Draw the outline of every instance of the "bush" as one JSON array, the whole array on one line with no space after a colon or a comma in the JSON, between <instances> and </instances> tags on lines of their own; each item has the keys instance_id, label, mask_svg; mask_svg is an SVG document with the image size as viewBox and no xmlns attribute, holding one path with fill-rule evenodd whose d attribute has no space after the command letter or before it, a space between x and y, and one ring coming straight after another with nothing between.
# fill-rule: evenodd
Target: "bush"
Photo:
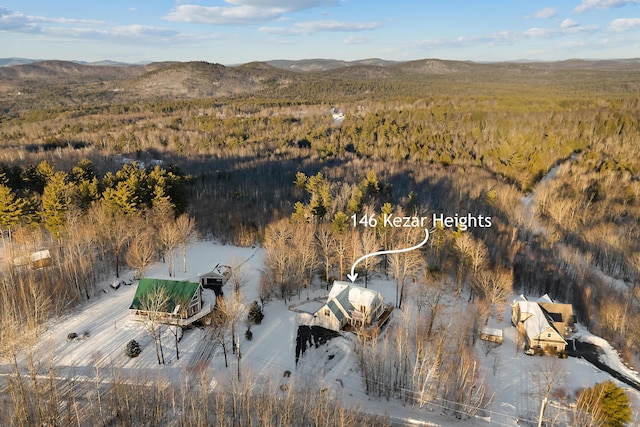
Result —
<instances>
[{"instance_id":1,"label":"bush","mask_svg":"<svg viewBox=\"0 0 640 427\"><path fill-rule=\"evenodd\" d=\"M577 400L577 407L588 412L593 416L592 420L593 424L601 424L608 427L621 427L632 420L632 412L629 397L622 388L618 386L612 381L595 384L593 387L582 390L579 394Z\"/></svg>"},{"instance_id":2,"label":"bush","mask_svg":"<svg viewBox=\"0 0 640 427\"><path fill-rule=\"evenodd\" d=\"M256 324L260 324L264 316L262 309L259 304L255 300L251 305L249 309L248 316L248 320L253 323Z\"/></svg>"},{"instance_id":3,"label":"bush","mask_svg":"<svg viewBox=\"0 0 640 427\"><path fill-rule=\"evenodd\" d=\"M141 353L141 349L139 344L136 340L132 340L128 342L126 346L125 353L128 356L132 358L137 357Z\"/></svg>"},{"instance_id":4,"label":"bush","mask_svg":"<svg viewBox=\"0 0 640 427\"><path fill-rule=\"evenodd\" d=\"M251 328L248 328L245 333L245 336L248 341L251 341L252 339L253 334L250 329Z\"/></svg>"}]
</instances>

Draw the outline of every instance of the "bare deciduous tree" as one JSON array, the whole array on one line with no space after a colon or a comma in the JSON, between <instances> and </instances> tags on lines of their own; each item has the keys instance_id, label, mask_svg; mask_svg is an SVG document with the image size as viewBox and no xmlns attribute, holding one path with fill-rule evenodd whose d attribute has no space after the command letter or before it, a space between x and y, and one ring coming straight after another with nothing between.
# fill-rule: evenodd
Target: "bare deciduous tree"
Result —
<instances>
[{"instance_id":1,"label":"bare deciduous tree","mask_svg":"<svg viewBox=\"0 0 640 427\"><path fill-rule=\"evenodd\" d=\"M232 285L234 292L234 298L238 301L240 300L242 288L247 284L249 280L249 275L250 273L245 261L239 258L235 257L230 260L228 282Z\"/></svg>"},{"instance_id":2,"label":"bare deciduous tree","mask_svg":"<svg viewBox=\"0 0 640 427\"><path fill-rule=\"evenodd\" d=\"M242 296L240 292L232 299L218 298L216 309L228 324L231 332L232 351L235 355L236 352L236 326L237 324L246 312L245 306L242 302Z\"/></svg>"},{"instance_id":3,"label":"bare deciduous tree","mask_svg":"<svg viewBox=\"0 0 640 427\"><path fill-rule=\"evenodd\" d=\"M156 286L140 297L140 310L145 312L146 318L144 322L144 328L151 336L154 342L158 364L164 364L164 356L162 346L162 334L164 327L164 320L170 298L164 287Z\"/></svg>"},{"instance_id":4,"label":"bare deciduous tree","mask_svg":"<svg viewBox=\"0 0 640 427\"><path fill-rule=\"evenodd\" d=\"M136 228L131 226L131 217L125 216L124 214L111 212L108 209L105 208L98 210L96 218L97 222L96 226L104 236L114 256L115 264L116 277L119 277L120 258L122 254L123 249L127 246L131 239L135 234Z\"/></svg>"},{"instance_id":5,"label":"bare deciduous tree","mask_svg":"<svg viewBox=\"0 0 640 427\"><path fill-rule=\"evenodd\" d=\"M415 300L418 310L418 315L420 315L423 307L428 308L427 320L426 322L427 326L426 335L427 339L430 339L432 334L435 321L438 315L444 306L443 302L446 292L444 282L441 281L440 277L432 277L431 273L426 272L424 283L419 284L416 290Z\"/></svg>"},{"instance_id":6,"label":"bare deciduous tree","mask_svg":"<svg viewBox=\"0 0 640 427\"><path fill-rule=\"evenodd\" d=\"M361 236L362 248L363 254L369 254L375 252L379 250L379 243L377 237L377 231L373 228L367 228L362 232ZM367 257L362 262L364 268L365 288L369 286L368 285L369 273L374 262L373 257Z\"/></svg>"},{"instance_id":7,"label":"bare deciduous tree","mask_svg":"<svg viewBox=\"0 0 640 427\"><path fill-rule=\"evenodd\" d=\"M321 256L321 262L324 268L324 279L326 282L326 288L329 289L330 271L332 265L335 243L335 238L328 224L321 224L317 226L315 237L319 247Z\"/></svg>"},{"instance_id":8,"label":"bare deciduous tree","mask_svg":"<svg viewBox=\"0 0 640 427\"><path fill-rule=\"evenodd\" d=\"M492 313L500 313L502 308L501 304L512 291L513 285L513 277L510 271L499 268L488 271L484 270L478 272L474 277L474 283L479 292L482 299L485 300L489 307L485 320L485 324L488 323L489 317Z\"/></svg>"},{"instance_id":9,"label":"bare deciduous tree","mask_svg":"<svg viewBox=\"0 0 640 427\"><path fill-rule=\"evenodd\" d=\"M128 265L138 271L141 277L146 277L146 268L156 260L157 252L157 248L155 244L153 236L149 232L144 232L134 238L129 246L126 256L126 260Z\"/></svg>"},{"instance_id":10,"label":"bare deciduous tree","mask_svg":"<svg viewBox=\"0 0 640 427\"><path fill-rule=\"evenodd\" d=\"M307 290L307 296L312 279L318 264L318 254L314 242L315 224L305 224L296 228L293 233L293 237L292 241L293 245L292 249L294 253L292 262L298 266L299 272L296 274L302 279L297 285L298 296L300 297L301 286L304 286Z\"/></svg>"},{"instance_id":11,"label":"bare deciduous tree","mask_svg":"<svg viewBox=\"0 0 640 427\"><path fill-rule=\"evenodd\" d=\"M426 264L424 257L419 249L410 251L400 252L389 254L389 262L395 278L396 286L396 307L401 308L405 290L406 280L410 277L417 277ZM400 248L406 248L414 246L424 239L424 234L417 233L413 230L409 232L396 233L394 241L394 245Z\"/></svg>"},{"instance_id":12,"label":"bare deciduous tree","mask_svg":"<svg viewBox=\"0 0 640 427\"><path fill-rule=\"evenodd\" d=\"M183 272L187 272L187 247L195 235L195 222L194 218L189 216L186 214L181 214L175 221L176 226L177 230L179 243L182 247L183 261Z\"/></svg>"},{"instance_id":13,"label":"bare deciduous tree","mask_svg":"<svg viewBox=\"0 0 640 427\"><path fill-rule=\"evenodd\" d=\"M280 296L285 302L291 296L294 286L302 281L300 274L300 270L295 264L295 255L291 253L293 234L288 220L283 220L267 227L264 244L265 252L265 272L267 276L280 291Z\"/></svg>"},{"instance_id":14,"label":"bare deciduous tree","mask_svg":"<svg viewBox=\"0 0 640 427\"><path fill-rule=\"evenodd\" d=\"M162 252L168 267L168 273L170 277L174 275L175 251L180 242L180 233L176 225L175 221L169 221L161 224L157 231L157 238L159 247Z\"/></svg>"},{"instance_id":15,"label":"bare deciduous tree","mask_svg":"<svg viewBox=\"0 0 640 427\"><path fill-rule=\"evenodd\" d=\"M206 339L209 340L212 344L220 346L223 351L225 367L228 367L228 360L227 351L230 339L229 335L230 329L230 323L226 315L222 312L218 310L215 310L205 317L204 322L206 326ZM220 302L223 298L219 298L217 304L218 308L220 306Z\"/></svg>"}]
</instances>

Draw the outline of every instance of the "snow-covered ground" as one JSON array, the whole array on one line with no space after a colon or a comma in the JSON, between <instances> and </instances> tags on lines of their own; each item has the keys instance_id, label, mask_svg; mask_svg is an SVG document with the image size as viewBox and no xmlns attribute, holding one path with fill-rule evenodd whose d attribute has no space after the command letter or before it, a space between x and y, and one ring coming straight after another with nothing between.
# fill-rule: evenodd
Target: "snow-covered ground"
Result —
<instances>
[{"instance_id":1,"label":"snow-covered ground","mask_svg":"<svg viewBox=\"0 0 640 427\"><path fill-rule=\"evenodd\" d=\"M80 307L74 312L52 322L43 336L41 348L41 352L51 352L55 364L62 367L69 366L77 369L113 366L123 368L150 369L159 369L152 339L141 322L130 319L129 308L136 290L137 281L130 286L124 284L117 290L112 289L108 281L101 285L95 299L88 304ZM182 272L182 265L177 265L177 271L173 279L198 281L198 274L208 272L219 262L223 264L239 259L245 260L253 266L259 266L262 261L260 251L254 248L243 248L218 245L207 242L199 242L189 247L187 259L187 273ZM178 368L188 365L201 343L202 331L195 328L186 330L179 346L181 359L176 361L173 335L168 330L162 338L166 364ZM135 339L141 344L143 351L139 357L132 359L124 356L124 347L130 339ZM160 278L169 278L166 264L158 263L148 270L147 277ZM67 341L67 335L73 332L80 336L87 335L86 339ZM249 282L257 282L257 269L249 268ZM131 279L132 273L126 273L120 278L126 281ZM247 287L253 296L254 287Z\"/></svg>"},{"instance_id":2,"label":"snow-covered ground","mask_svg":"<svg viewBox=\"0 0 640 427\"><path fill-rule=\"evenodd\" d=\"M640 420L640 393L627 385L615 379L606 372L602 371L584 359L571 357L564 359L547 356L528 356L523 353L521 343L520 348L516 353L516 328L511 325L510 316L510 306L506 305L502 320L491 318L489 326L503 330L503 343L489 351L485 342L479 341L477 345L477 353L483 362L483 367L487 381L495 395L491 408L496 412L495 419L505 420L512 416L522 419L537 420L542 400L538 385L543 381L543 371L556 378L551 398L551 406L558 408L555 412L560 420L564 413L568 411L560 396L567 395L572 401L579 389L593 386L594 384L610 380L623 387L631 399L635 420ZM637 373L624 365L618 354L606 340L589 333L582 325L577 325L579 331L574 337L600 346L605 352L603 360L611 367L631 378L636 380L640 379ZM554 413L553 409L547 409L546 415Z\"/></svg>"},{"instance_id":3,"label":"snow-covered ground","mask_svg":"<svg viewBox=\"0 0 640 427\"><path fill-rule=\"evenodd\" d=\"M612 378L583 360L571 358L566 360L524 355L520 350L516 355L515 330L511 325L507 307L502 322L492 319L490 326L504 330L504 344L488 352L478 341L477 351L482 362L487 382L495 395L491 407L491 423L481 419L460 421L431 412L404 405L399 401L369 398L364 391L364 385L353 355L353 340L349 335L332 339L325 345L307 350L296 367L295 356L297 324L310 322L310 314L320 303L316 300L328 294L324 285L317 284L310 291L285 303L276 298L266 304L262 324L250 327L254 338L246 340L244 322L239 322L235 332L240 338L242 372L254 376L275 379L280 382L295 381L310 381L340 396L342 401L366 413L385 415L400 424L451 426L462 425L514 425L516 417L536 419L540 402L535 392L534 373L547 363L558 363L563 374L562 387L569 396L578 389ZM229 353L229 367L225 368L221 349L207 345L203 330L196 327L186 330L179 344L180 360L176 359L173 335L168 332L163 337L165 365L158 365L153 341L140 322L130 319L128 310L136 290L136 283L113 290L106 282L102 287L109 292L98 292L94 299L74 312L50 323L37 348L42 360L51 360L59 375L76 378L108 375L109 368L115 367L125 374L159 376L176 381L199 360L206 360L213 374L212 386L225 383L222 379L237 373L237 359ZM229 265L240 260L246 261L247 282L243 289L245 307L258 298L258 283L264 255L260 248L243 248L221 245L211 242L198 242L188 247L188 273L178 272L175 278L195 280L199 273L209 272L217 263ZM380 292L386 301L395 301L395 285L393 281L378 278L370 281L369 287ZM141 344L142 352L136 359L124 355L125 343L134 338ZM149 269L147 277L168 278L166 265L158 264ZM67 341L67 335L73 332L86 339ZM638 393L628 391L634 398L635 406L640 407ZM228 283L224 288L227 295L233 293ZM285 371L291 371L291 378L285 378ZM610 357L618 357L611 350ZM123 278L132 278L128 272Z\"/></svg>"}]
</instances>

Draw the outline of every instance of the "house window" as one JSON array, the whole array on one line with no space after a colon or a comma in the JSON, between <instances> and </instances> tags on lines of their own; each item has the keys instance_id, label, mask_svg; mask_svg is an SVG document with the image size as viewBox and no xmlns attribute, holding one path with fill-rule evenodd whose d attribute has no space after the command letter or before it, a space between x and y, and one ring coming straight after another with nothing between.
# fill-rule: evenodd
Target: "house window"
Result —
<instances>
[{"instance_id":1,"label":"house window","mask_svg":"<svg viewBox=\"0 0 640 427\"><path fill-rule=\"evenodd\" d=\"M366 309L364 305L361 305L360 307L360 311L363 313L367 312L366 311Z\"/></svg>"},{"instance_id":2,"label":"house window","mask_svg":"<svg viewBox=\"0 0 640 427\"><path fill-rule=\"evenodd\" d=\"M325 309L324 312L325 316L330 316L330 311L329 309Z\"/></svg>"},{"instance_id":3,"label":"house window","mask_svg":"<svg viewBox=\"0 0 640 427\"><path fill-rule=\"evenodd\" d=\"M548 333L547 336L549 338L551 338L551 333Z\"/></svg>"}]
</instances>

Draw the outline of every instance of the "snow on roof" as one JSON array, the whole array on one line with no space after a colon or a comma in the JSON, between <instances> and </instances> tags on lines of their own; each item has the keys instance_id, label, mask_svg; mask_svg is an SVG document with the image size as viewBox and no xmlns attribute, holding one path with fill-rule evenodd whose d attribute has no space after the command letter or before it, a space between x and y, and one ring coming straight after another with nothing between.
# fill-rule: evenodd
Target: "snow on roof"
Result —
<instances>
[{"instance_id":1,"label":"snow on roof","mask_svg":"<svg viewBox=\"0 0 640 427\"><path fill-rule=\"evenodd\" d=\"M223 267L224 269L228 268L228 266L219 264L217 264L213 269L207 272L202 273L198 274L198 278L209 277L224 278L224 272L222 271Z\"/></svg>"},{"instance_id":2,"label":"snow on roof","mask_svg":"<svg viewBox=\"0 0 640 427\"><path fill-rule=\"evenodd\" d=\"M531 301L518 301L517 304L519 304L521 312L531 314L524 322L524 326L527 336L531 338L537 337L552 327L547 317L537 302Z\"/></svg>"},{"instance_id":3,"label":"snow on roof","mask_svg":"<svg viewBox=\"0 0 640 427\"><path fill-rule=\"evenodd\" d=\"M536 300L539 303L554 303L554 302L548 294L545 294Z\"/></svg>"},{"instance_id":4,"label":"snow on roof","mask_svg":"<svg viewBox=\"0 0 640 427\"><path fill-rule=\"evenodd\" d=\"M353 306L364 306L369 307L373 306L377 299L383 300L378 291L357 286L347 282L339 281L335 281L329 295L329 299L337 299L342 303L343 296L339 294L348 295L348 301L352 307L348 308L343 305L344 309L353 309Z\"/></svg>"},{"instance_id":5,"label":"snow on roof","mask_svg":"<svg viewBox=\"0 0 640 427\"><path fill-rule=\"evenodd\" d=\"M522 294L515 298L514 298L511 304L513 307L521 301L528 301L526 297Z\"/></svg>"},{"instance_id":6,"label":"snow on roof","mask_svg":"<svg viewBox=\"0 0 640 427\"><path fill-rule=\"evenodd\" d=\"M336 296L342 292L342 291L350 286L350 284L346 282L336 281L335 280L330 291L328 299L332 299L338 297Z\"/></svg>"},{"instance_id":7,"label":"snow on roof","mask_svg":"<svg viewBox=\"0 0 640 427\"><path fill-rule=\"evenodd\" d=\"M498 337L502 337L503 333L502 329L493 328L485 326L481 331L482 334L484 334Z\"/></svg>"}]
</instances>

